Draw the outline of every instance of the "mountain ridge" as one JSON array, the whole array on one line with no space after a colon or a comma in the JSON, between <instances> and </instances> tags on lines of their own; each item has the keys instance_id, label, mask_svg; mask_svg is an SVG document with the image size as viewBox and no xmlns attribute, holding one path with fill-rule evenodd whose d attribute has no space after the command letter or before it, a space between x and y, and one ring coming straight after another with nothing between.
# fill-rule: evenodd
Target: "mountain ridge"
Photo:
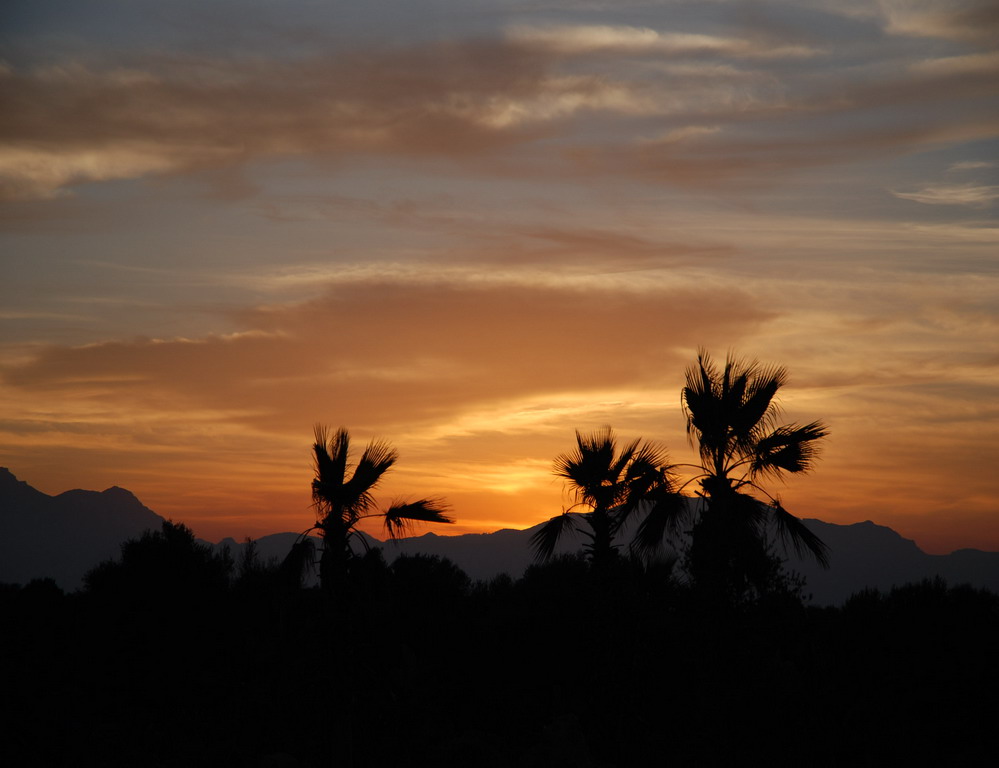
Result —
<instances>
[{"instance_id":1,"label":"mountain ridge","mask_svg":"<svg viewBox=\"0 0 999 768\"><path fill-rule=\"evenodd\" d=\"M129 490L116 486L100 491L72 489L51 497L17 478L6 468L0 468L0 582L24 583L36 578L53 578L62 588L73 589L81 586L83 574L100 562L118 556L122 542L152 528L159 529L164 519L145 506Z\"/></svg>"},{"instance_id":2,"label":"mountain ridge","mask_svg":"<svg viewBox=\"0 0 999 768\"><path fill-rule=\"evenodd\" d=\"M85 572L103 560L116 558L125 539L138 537L146 530L160 528L165 519L143 505L133 493L116 485L101 492L77 489L50 496L17 479L9 469L0 467L0 583L24 583L37 578L53 578L63 589L79 589ZM785 566L806 578L805 592L818 605L838 605L852 594L868 587L881 589L940 576L952 584L967 583L999 593L999 554L966 547L947 555L930 555L892 529L869 520L850 524L836 524L808 518L803 522L830 546L832 567L825 571L812 561L789 554ZM504 572L517 579L533 561L528 540L541 523L528 529L502 529L489 533L468 533L451 536L430 532L385 543L363 533L368 546L381 546L388 561L401 554L435 555L451 559L473 579L488 579ZM300 533L282 532L256 538L257 551L263 560L283 559ZM579 541L565 536L555 553L571 553L582 548ZM227 546L237 559L245 544L228 537L211 546Z\"/></svg>"}]
</instances>

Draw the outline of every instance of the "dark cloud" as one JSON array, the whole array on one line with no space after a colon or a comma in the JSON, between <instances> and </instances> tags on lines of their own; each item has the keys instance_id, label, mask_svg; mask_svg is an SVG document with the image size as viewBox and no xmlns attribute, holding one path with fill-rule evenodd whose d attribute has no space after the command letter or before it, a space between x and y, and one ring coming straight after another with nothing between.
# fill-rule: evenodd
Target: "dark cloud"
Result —
<instances>
[{"instance_id":1,"label":"dark cloud","mask_svg":"<svg viewBox=\"0 0 999 768\"><path fill-rule=\"evenodd\" d=\"M999 63L994 54L974 53L925 60L900 57L838 69L832 55L795 69L777 55L772 62L764 56L771 46L734 38L662 33L633 27L569 27L531 28L503 39L421 43L407 47L378 47L297 58L216 58L166 54L103 66L66 63L33 68L0 67L0 144L0 198L49 197L75 182L201 171L219 194L234 199L254 194L256 188L231 168L262 157L303 156L328 159L380 154L443 158L498 173L488 158L526 146L542 161L533 172L566 174L571 167L550 162L569 145L571 158L624 154L623 166L649 167L649 177L684 183L715 183L719 178L766 175L789 168L853 159L871 148L905 153L938 141L965 141L995 134L999 116L993 91ZM716 131L715 137L683 138L690 131ZM603 63L595 70L589 57L599 49ZM520 174L531 170L521 162L508 166ZM575 168L603 168L604 163L576 164ZM656 158L669 153L668 169ZM666 149L656 135L671 137Z\"/></svg>"},{"instance_id":2,"label":"dark cloud","mask_svg":"<svg viewBox=\"0 0 999 768\"><path fill-rule=\"evenodd\" d=\"M537 137L536 131L492 127L487 119L491 101L537 96L545 69L539 57L510 44L475 42L431 45L414 49L346 53L297 61L253 60L227 61L174 57L113 69L93 70L77 64L29 70L0 69L0 100L6 105L0 117L0 141L6 146L0 195L9 198L46 194L72 182L226 167L257 157L307 154L334 155L370 152L458 156L488 152Z\"/></svg>"}]
</instances>

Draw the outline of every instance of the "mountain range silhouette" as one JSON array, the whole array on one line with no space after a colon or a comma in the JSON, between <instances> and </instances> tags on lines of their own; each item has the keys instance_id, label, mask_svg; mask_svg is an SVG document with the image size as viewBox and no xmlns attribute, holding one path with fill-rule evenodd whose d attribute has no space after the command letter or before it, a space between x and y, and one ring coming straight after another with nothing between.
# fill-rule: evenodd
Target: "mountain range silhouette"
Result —
<instances>
[{"instance_id":1,"label":"mountain range silhouette","mask_svg":"<svg viewBox=\"0 0 999 768\"><path fill-rule=\"evenodd\" d=\"M17 479L7 468L0 468L0 583L26 583L37 578L51 578L66 591L80 588L84 574L98 563L118 556L121 543L150 529L158 530L165 519L143 505L131 492L116 486L101 492L74 489L52 497ZM929 555L890 528L868 521L844 525L809 519L803 522L831 548L831 568L825 571L809 560L788 555L785 567L806 577L805 595L818 605L839 605L851 595L866 588L886 589L939 576L952 585L965 583L999 593L999 553L964 548L947 555ZM384 543L366 535L367 545L382 546L387 560L402 554L424 554L448 557L474 580L486 580L505 572L517 579L533 561L528 541L538 526L522 530L504 529L492 533L443 536L431 533ZM283 559L300 534L288 532L265 536L255 540L261 559ZM580 540L567 539L561 542L555 554L575 552L583 546ZM244 544L229 537L212 546L228 547L237 559Z\"/></svg>"}]
</instances>

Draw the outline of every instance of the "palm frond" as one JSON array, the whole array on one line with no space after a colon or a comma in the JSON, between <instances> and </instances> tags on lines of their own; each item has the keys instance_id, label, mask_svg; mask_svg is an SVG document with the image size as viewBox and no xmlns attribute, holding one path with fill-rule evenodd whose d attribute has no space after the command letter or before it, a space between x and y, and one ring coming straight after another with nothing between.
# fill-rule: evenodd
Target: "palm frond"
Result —
<instances>
[{"instance_id":1,"label":"palm frond","mask_svg":"<svg viewBox=\"0 0 999 768\"><path fill-rule=\"evenodd\" d=\"M778 390L787 382L787 370L780 366L764 367L754 362L752 377L747 382L743 400L733 414L732 423L733 433L739 445L744 447L752 443L760 425L769 425L770 417L778 411L775 400Z\"/></svg>"},{"instance_id":2,"label":"palm frond","mask_svg":"<svg viewBox=\"0 0 999 768\"><path fill-rule=\"evenodd\" d=\"M395 538L408 531L414 522L453 523L453 519L448 515L449 509L443 501L438 499L422 499L414 502L396 503L383 514L385 527L390 537Z\"/></svg>"},{"instance_id":3,"label":"palm frond","mask_svg":"<svg viewBox=\"0 0 999 768\"><path fill-rule=\"evenodd\" d=\"M577 447L574 451L556 456L553 468L554 473L570 483L575 501L596 508L608 509L617 502L617 480L622 471L616 468L620 461L617 455L616 439L610 427L606 427L587 436L576 430ZM627 450L634 451L634 444L628 446Z\"/></svg>"},{"instance_id":4,"label":"palm frond","mask_svg":"<svg viewBox=\"0 0 999 768\"><path fill-rule=\"evenodd\" d=\"M358 517L372 508L374 501L371 492L379 483L384 475L394 464L398 457L397 451L385 442L372 441L365 449L354 470L352 477L344 484L343 491L346 506L352 509Z\"/></svg>"},{"instance_id":5,"label":"palm frond","mask_svg":"<svg viewBox=\"0 0 999 768\"><path fill-rule=\"evenodd\" d=\"M616 459L611 454L611 461L608 466L607 477L608 481L613 482L617 481L625 474L627 469L632 463L642 444L641 439L636 439L622 448Z\"/></svg>"},{"instance_id":6,"label":"palm frond","mask_svg":"<svg viewBox=\"0 0 999 768\"><path fill-rule=\"evenodd\" d=\"M593 504L602 482L604 474L587 455L563 454L556 458L554 473L567 481L575 502L589 504Z\"/></svg>"},{"instance_id":7,"label":"palm frond","mask_svg":"<svg viewBox=\"0 0 999 768\"><path fill-rule=\"evenodd\" d=\"M724 452L728 436L728 426L724 411L724 403L725 381L706 351L701 349L698 354L697 364L687 368L685 373L686 385L681 392L681 402L686 421L688 440L692 445L696 439L701 459L705 464L712 464L719 453Z\"/></svg>"},{"instance_id":8,"label":"palm frond","mask_svg":"<svg viewBox=\"0 0 999 768\"><path fill-rule=\"evenodd\" d=\"M325 484L335 484L340 485L344 482L349 454L349 434L345 428L341 427L331 434L329 428L321 424L315 424L314 429L315 441L313 446L316 465L316 475L318 480Z\"/></svg>"},{"instance_id":9,"label":"palm frond","mask_svg":"<svg viewBox=\"0 0 999 768\"><path fill-rule=\"evenodd\" d=\"M553 471L556 476L570 481L577 486L585 486L590 465L597 462L593 461L591 448L594 438L590 436L586 436L576 430L575 435L577 446L573 451L561 454L554 460Z\"/></svg>"},{"instance_id":10,"label":"palm frond","mask_svg":"<svg viewBox=\"0 0 999 768\"><path fill-rule=\"evenodd\" d=\"M727 503L733 514L733 519L736 524L742 526L757 538L762 538L768 521L770 508L766 503L745 492L736 492L728 498Z\"/></svg>"},{"instance_id":11,"label":"palm frond","mask_svg":"<svg viewBox=\"0 0 999 768\"><path fill-rule=\"evenodd\" d=\"M635 452L626 472L626 480L636 476L644 475L648 472L653 472L658 470L669 471L671 468L668 451L652 442L646 442L641 444Z\"/></svg>"},{"instance_id":12,"label":"palm frond","mask_svg":"<svg viewBox=\"0 0 999 768\"><path fill-rule=\"evenodd\" d=\"M798 555L802 556L807 552L825 569L829 569L829 547L799 519L784 509L778 500L774 500L770 507L778 536L785 548L790 544Z\"/></svg>"},{"instance_id":13,"label":"palm frond","mask_svg":"<svg viewBox=\"0 0 999 768\"><path fill-rule=\"evenodd\" d=\"M689 519L689 509L686 497L670 490L653 495L651 509L639 526L631 545L632 551L646 558L661 552L664 539L677 537L681 530L681 525Z\"/></svg>"},{"instance_id":14,"label":"palm frond","mask_svg":"<svg viewBox=\"0 0 999 768\"><path fill-rule=\"evenodd\" d=\"M350 442L349 435L346 429L342 427L331 433L327 427L317 423L314 429L315 439L313 450L315 465L315 476L312 482L312 495L319 521L326 522L330 516L342 517L346 508L351 508L351 501L345 493L344 481L348 466Z\"/></svg>"},{"instance_id":15,"label":"palm frond","mask_svg":"<svg viewBox=\"0 0 999 768\"><path fill-rule=\"evenodd\" d=\"M754 360L748 360L735 357L733 353L729 352L726 359L721 382L719 399L727 416L731 417L740 409L744 402L747 389L750 381L754 377L759 364Z\"/></svg>"},{"instance_id":16,"label":"palm frond","mask_svg":"<svg viewBox=\"0 0 999 768\"><path fill-rule=\"evenodd\" d=\"M795 424L781 426L759 440L754 447L750 468L752 475L768 475L778 476L782 471L797 473L808 471L812 466L818 451L815 442L827 436L829 432L822 422L817 421L801 426Z\"/></svg>"},{"instance_id":17,"label":"palm frond","mask_svg":"<svg viewBox=\"0 0 999 768\"><path fill-rule=\"evenodd\" d=\"M574 520L568 512L563 512L562 514L554 517L542 524L539 528L530 538L530 546L533 551L537 561L549 560L553 555L559 540L565 532L574 533L578 530Z\"/></svg>"},{"instance_id":18,"label":"palm frond","mask_svg":"<svg viewBox=\"0 0 999 768\"><path fill-rule=\"evenodd\" d=\"M617 509L617 525L615 529L622 527L636 510L654 505L669 496L677 494L675 477L665 452L651 445L645 444L627 469L623 485L624 492Z\"/></svg>"}]
</instances>

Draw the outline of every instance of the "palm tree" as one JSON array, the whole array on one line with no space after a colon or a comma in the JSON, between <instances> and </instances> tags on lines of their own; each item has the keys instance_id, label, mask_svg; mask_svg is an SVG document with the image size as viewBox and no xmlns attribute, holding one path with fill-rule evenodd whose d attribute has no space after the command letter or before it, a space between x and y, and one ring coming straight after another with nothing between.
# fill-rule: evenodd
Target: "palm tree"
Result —
<instances>
[{"instance_id":1,"label":"palm tree","mask_svg":"<svg viewBox=\"0 0 999 768\"><path fill-rule=\"evenodd\" d=\"M330 590L345 579L351 561L355 556L351 540L360 535L356 527L361 520L382 517L389 536L393 538L406 531L412 522L452 523L445 504L440 500L427 498L412 502L396 503L383 512L379 510L372 495L373 490L398 458L397 451L386 443L379 441L370 442L355 465L351 464L349 432L342 427L332 432L324 425L316 425L313 449L315 464L315 477L312 483L312 494L317 516L316 525L307 532L318 530L323 541L320 562L320 581L324 589Z\"/></svg>"},{"instance_id":2,"label":"palm tree","mask_svg":"<svg viewBox=\"0 0 999 768\"><path fill-rule=\"evenodd\" d=\"M664 501L674 495L672 477L665 452L651 444L636 439L618 451L616 437L609 426L588 436L576 431L577 447L573 452L559 455L554 462L554 473L568 482L575 501L566 511L544 523L531 538L531 545L538 560L550 559L560 538L565 532L582 533L589 540L586 551L593 565L600 568L615 556L617 549L613 542L615 536L633 513L646 502L653 504ZM588 509L581 516L571 515L572 510L581 507Z\"/></svg>"},{"instance_id":3,"label":"palm tree","mask_svg":"<svg viewBox=\"0 0 999 768\"><path fill-rule=\"evenodd\" d=\"M808 554L828 568L828 549L824 543L782 505L778 497L767 492L759 482L811 470L817 453L816 443L829 433L820 420L805 424L781 424L777 394L788 378L786 369L728 356L723 369L718 369L705 350L699 350L697 364L688 368L681 398L690 441L697 441L700 459L696 475L688 482L699 481L703 503L697 506L688 563L694 582L742 595L751 587L758 588L774 575L775 562L766 541L771 529L785 546L791 545L799 555ZM677 508L664 508L648 516L636 535L639 548L657 546L664 534L677 532L682 515ZM767 501L761 502L753 494L762 495Z\"/></svg>"}]
</instances>

